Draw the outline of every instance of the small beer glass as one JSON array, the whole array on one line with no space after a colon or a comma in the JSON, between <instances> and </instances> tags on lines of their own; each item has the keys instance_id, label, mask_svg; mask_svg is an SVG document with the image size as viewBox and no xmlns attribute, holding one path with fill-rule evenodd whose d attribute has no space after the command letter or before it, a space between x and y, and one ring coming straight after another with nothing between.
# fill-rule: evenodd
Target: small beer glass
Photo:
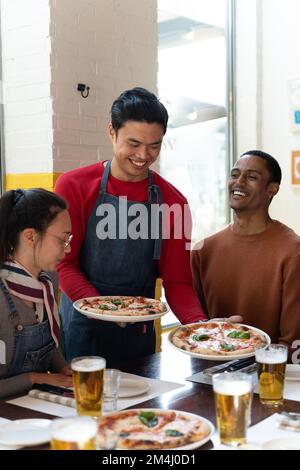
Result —
<instances>
[{"instance_id":1,"label":"small beer glass","mask_svg":"<svg viewBox=\"0 0 300 470\"><path fill-rule=\"evenodd\" d=\"M213 375L213 386L215 401L217 425L221 443L227 445L236 447L241 445L246 444L246 436L249 420L251 403L252 381L252 375L238 372L233 373L225 372L219 374Z\"/></svg>"},{"instance_id":2,"label":"small beer glass","mask_svg":"<svg viewBox=\"0 0 300 470\"><path fill-rule=\"evenodd\" d=\"M78 416L70 418L62 418L56 419L52 422L50 427L51 441L51 450L96 450L97 446L97 441L98 423L93 418L86 416Z\"/></svg>"},{"instance_id":3,"label":"small beer glass","mask_svg":"<svg viewBox=\"0 0 300 470\"><path fill-rule=\"evenodd\" d=\"M77 357L71 361L71 365L72 371L76 405L78 415L85 415L97 418L101 417L104 385L104 371L106 364L106 362L104 358L96 356Z\"/></svg>"},{"instance_id":4,"label":"small beer glass","mask_svg":"<svg viewBox=\"0 0 300 470\"><path fill-rule=\"evenodd\" d=\"M259 394L261 403L270 406L279 406L283 404L283 396L284 388L285 372L288 354L288 350L285 345L275 344L270 344L269 346L256 350L255 355L258 368L258 376Z\"/></svg>"}]
</instances>

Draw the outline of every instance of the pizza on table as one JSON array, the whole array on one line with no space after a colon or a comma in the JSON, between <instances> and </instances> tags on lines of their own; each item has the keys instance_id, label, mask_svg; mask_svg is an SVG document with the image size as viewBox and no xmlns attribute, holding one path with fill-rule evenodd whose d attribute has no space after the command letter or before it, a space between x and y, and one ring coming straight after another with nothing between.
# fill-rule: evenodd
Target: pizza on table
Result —
<instances>
[{"instance_id":1,"label":"pizza on table","mask_svg":"<svg viewBox=\"0 0 300 470\"><path fill-rule=\"evenodd\" d=\"M145 409L134 409L130 410L126 410L104 416L99 425L99 442L101 447L104 446L105 433L107 429L115 432L119 435L117 446L120 449L130 449L134 450L147 449L165 449L178 448L198 442L206 438L211 434L212 428L207 421L196 415L175 410Z\"/></svg>"},{"instance_id":2,"label":"pizza on table","mask_svg":"<svg viewBox=\"0 0 300 470\"><path fill-rule=\"evenodd\" d=\"M243 354L249 354L254 352L256 348L263 347L268 344L268 338L266 334L260 330L250 326L238 324L234 324L227 321L208 321L210 322L195 323L178 327L171 334L171 341L173 345L185 351L202 355L210 355L231 356Z\"/></svg>"}]
</instances>

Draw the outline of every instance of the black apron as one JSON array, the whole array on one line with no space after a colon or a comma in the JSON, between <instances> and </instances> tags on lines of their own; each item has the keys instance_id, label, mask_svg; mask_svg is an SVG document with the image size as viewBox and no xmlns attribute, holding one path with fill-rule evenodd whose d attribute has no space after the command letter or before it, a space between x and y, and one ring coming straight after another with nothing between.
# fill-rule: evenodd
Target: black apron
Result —
<instances>
[{"instance_id":1,"label":"black apron","mask_svg":"<svg viewBox=\"0 0 300 470\"><path fill-rule=\"evenodd\" d=\"M139 203L122 198L116 197L106 192L111 162L107 162L101 182L99 194L90 216L86 229L85 239L81 249L79 258L81 271L101 295L125 295L155 297L155 285L158 274L158 260L160 256L162 237L162 222L161 213L157 210L162 203L161 191L153 182L153 173L149 171L148 203ZM126 361L155 352L155 330L153 321L148 322L128 323L124 329L115 323L89 319L73 309L70 301L63 293L61 304L61 314L65 337L66 356L68 360L81 355L99 355L106 358L108 366L122 360ZM128 215L129 208L136 204L140 204L145 208L148 219L148 230L147 237L134 239L124 235L124 227L126 226L125 235L130 223L137 217ZM100 240L96 234L97 226L107 215L99 215L99 209L103 209L103 204L107 204L114 209L116 216L116 236ZM148 236L151 231L152 221L152 237ZM122 230L121 236L118 229ZM127 214L126 220L123 214Z\"/></svg>"}]
</instances>

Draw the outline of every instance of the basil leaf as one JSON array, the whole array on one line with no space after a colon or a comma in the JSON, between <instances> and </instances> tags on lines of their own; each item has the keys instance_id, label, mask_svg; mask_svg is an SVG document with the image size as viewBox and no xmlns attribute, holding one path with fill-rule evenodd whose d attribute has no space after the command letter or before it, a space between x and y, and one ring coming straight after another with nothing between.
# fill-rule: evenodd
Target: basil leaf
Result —
<instances>
[{"instance_id":1,"label":"basil leaf","mask_svg":"<svg viewBox=\"0 0 300 470\"><path fill-rule=\"evenodd\" d=\"M158 418L155 414L154 412L141 412L138 417L139 417L139 420L145 425L150 428L156 426L158 422Z\"/></svg>"},{"instance_id":2,"label":"basil leaf","mask_svg":"<svg viewBox=\"0 0 300 470\"><path fill-rule=\"evenodd\" d=\"M227 351L231 351L235 350L234 346L230 344L229 344L224 343L220 345L222 349L226 350Z\"/></svg>"},{"instance_id":3,"label":"basil leaf","mask_svg":"<svg viewBox=\"0 0 300 470\"><path fill-rule=\"evenodd\" d=\"M237 331L233 331L226 336L233 338L248 339L250 338L250 333L248 332Z\"/></svg>"},{"instance_id":4,"label":"basil leaf","mask_svg":"<svg viewBox=\"0 0 300 470\"><path fill-rule=\"evenodd\" d=\"M181 432L173 429L167 429L165 432L166 436L177 437L185 435Z\"/></svg>"},{"instance_id":5,"label":"basil leaf","mask_svg":"<svg viewBox=\"0 0 300 470\"><path fill-rule=\"evenodd\" d=\"M119 309L115 306L112 306L104 304L101 305L100 304L98 308L101 310L103 310L114 311Z\"/></svg>"},{"instance_id":6,"label":"basil leaf","mask_svg":"<svg viewBox=\"0 0 300 470\"><path fill-rule=\"evenodd\" d=\"M240 332L239 338L244 339L250 339L250 333L248 332Z\"/></svg>"},{"instance_id":7,"label":"basil leaf","mask_svg":"<svg viewBox=\"0 0 300 470\"><path fill-rule=\"evenodd\" d=\"M124 306L124 302L121 300L111 300L111 304L112 303L117 306L119 305Z\"/></svg>"},{"instance_id":8,"label":"basil leaf","mask_svg":"<svg viewBox=\"0 0 300 470\"><path fill-rule=\"evenodd\" d=\"M192 337L193 340L196 341L203 341L209 339L209 335L205 334L201 334L201 335L194 334Z\"/></svg>"},{"instance_id":9,"label":"basil leaf","mask_svg":"<svg viewBox=\"0 0 300 470\"><path fill-rule=\"evenodd\" d=\"M127 437L131 434L128 432L121 432L119 435L119 436L125 438L123 437Z\"/></svg>"},{"instance_id":10,"label":"basil leaf","mask_svg":"<svg viewBox=\"0 0 300 470\"><path fill-rule=\"evenodd\" d=\"M239 332L237 331L233 331L231 332L226 336L233 338L237 338L239 334Z\"/></svg>"}]
</instances>

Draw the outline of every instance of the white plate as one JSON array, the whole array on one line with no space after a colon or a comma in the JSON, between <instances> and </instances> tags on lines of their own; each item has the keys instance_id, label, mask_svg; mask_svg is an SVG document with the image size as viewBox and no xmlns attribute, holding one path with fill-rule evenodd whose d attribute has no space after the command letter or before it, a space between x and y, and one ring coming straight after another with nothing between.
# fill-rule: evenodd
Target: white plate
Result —
<instances>
[{"instance_id":1,"label":"white plate","mask_svg":"<svg viewBox=\"0 0 300 470\"><path fill-rule=\"evenodd\" d=\"M73 307L80 313L84 315L89 318L98 320L102 321L119 322L124 322L129 323L149 321L154 320L161 317L166 314L169 310L168 304L165 302L163 302L166 308L165 312L155 313L157 314L141 315L129 316L119 315L103 314L90 311L86 311L81 309L78 305L85 299L80 299L73 303ZM99 298L99 297L89 297L85 300L93 300ZM117 296L111 296L114 297L119 297Z\"/></svg>"},{"instance_id":2,"label":"white plate","mask_svg":"<svg viewBox=\"0 0 300 470\"><path fill-rule=\"evenodd\" d=\"M149 390L149 384L145 380L132 378L121 377L120 383L119 394L119 398L124 398L136 396L143 394Z\"/></svg>"},{"instance_id":3,"label":"white plate","mask_svg":"<svg viewBox=\"0 0 300 470\"><path fill-rule=\"evenodd\" d=\"M224 355L220 355L200 354L182 349L173 344L172 338L177 329L186 326L190 326L197 325L201 326L201 323L190 323L192 324L182 325L174 329L169 333L168 338L169 343L176 349L188 355L202 359L210 360L215 361L227 361L237 359L241 359L250 357L255 356L255 351L250 353L232 354ZM261 334L266 338L267 344L271 343L270 337L263 331L255 327L243 324L237 323L236 322L235 326L244 326L252 330ZM214 318L210 321L214 322Z\"/></svg>"},{"instance_id":4,"label":"white plate","mask_svg":"<svg viewBox=\"0 0 300 470\"><path fill-rule=\"evenodd\" d=\"M188 450L195 449L203 445L210 440L212 435L214 432L214 426L210 421L203 417L192 413L176 410L164 410L149 408L135 408L137 409L132 409L129 411L135 411L139 412L144 411L154 411L152 412L161 411L174 411L177 413L179 413L188 417L191 417L199 419L209 427L209 434L204 438L198 441L191 443L187 445L170 449L165 449L168 450ZM129 410L126 410L115 413L110 413L110 415L112 415L125 413ZM124 450L126 449L122 449L120 450Z\"/></svg>"},{"instance_id":5,"label":"white plate","mask_svg":"<svg viewBox=\"0 0 300 470\"><path fill-rule=\"evenodd\" d=\"M262 449L265 450L300 450L300 436L299 438L295 437L296 438L282 438L270 440L262 444Z\"/></svg>"},{"instance_id":6,"label":"white plate","mask_svg":"<svg viewBox=\"0 0 300 470\"><path fill-rule=\"evenodd\" d=\"M8 446L28 446L39 445L48 442L50 439L50 433L49 426L52 420L44 419L23 419L9 422L0 426L0 444Z\"/></svg>"},{"instance_id":7,"label":"white plate","mask_svg":"<svg viewBox=\"0 0 300 470\"><path fill-rule=\"evenodd\" d=\"M285 379L287 381L300 381L300 365L298 364L287 364L286 368Z\"/></svg>"}]
</instances>

